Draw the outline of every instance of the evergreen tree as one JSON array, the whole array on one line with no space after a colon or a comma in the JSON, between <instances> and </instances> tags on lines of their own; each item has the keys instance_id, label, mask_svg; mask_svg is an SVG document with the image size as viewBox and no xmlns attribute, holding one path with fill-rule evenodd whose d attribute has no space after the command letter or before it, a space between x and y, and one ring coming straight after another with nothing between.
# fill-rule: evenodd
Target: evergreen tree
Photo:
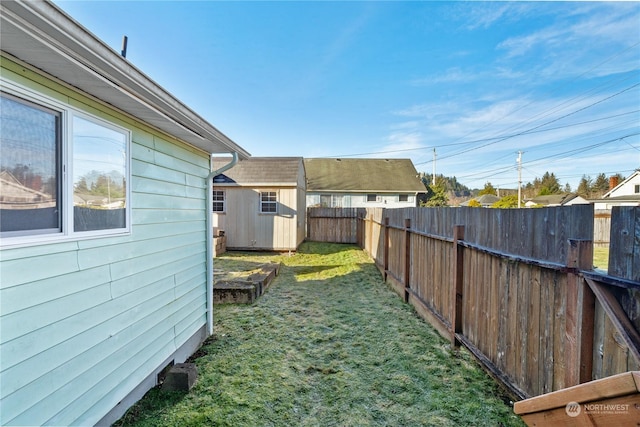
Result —
<instances>
[{"instance_id":1,"label":"evergreen tree","mask_svg":"<svg viewBox=\"0 0 640 427\"><path fill-rule=\"evenodd\" d=\"M609 187L609 181L604 173L600 173L597 177L592 186L592 197L597 198L601 197L603 195L608 191Z\"/></svg>"},{"instance_id":2,"label":"evergreen tree","mask_svg":"<svg viewBox=\"0 0 640 427\"><path fill-rule=\"evenodd\" d=\"M560 184L556 177L554 173L545 172L540 182L539 195L547 195L556 194L560 193Z\"/></svg>"},{"instance_id":3,"label":"evergreen tree","mask_svg":"<svg viewBox=\"0 0 640 427\"><path fill-rule=\"evenodd\" d=\"M447 185L447 179L441 176L440 177L436 176L436 180L435 185L428 185L428 189L427 200L424 206L431 207L448 206Z\"/></svg>"},{"instance_id":4,"label":"evergreen tree","mask_svg":"<svg viewBox=\"0 0 640 427\"><path fill-rule=\"evenodd\" d=\"M516 208L518 205L518 199L517 195L509 195L504 197L492 204L491 208Z\"/></svg>"},{"instance_id":5,"label":"evergreen tree","mask_svg":"<svg viewBox=\"0 0 640 427\"><path fill-rule=\"evenodd\" d=\"M486 182L483 189L478 193L479 196L487 194L493 195L497 195L497 191L496 190L490 182Z\"/></svg>"},{"instance_id":6,"label":"evergreen tree","mask_svg":"<svg viewBox=\"0 0 640 427\"><path fill-rule=\"evenodd\" d=\"M586 198L590 198L591 191L592 181L590 177L586 175L583 175L578 185L576 192L579 196Z\"/></svg>"}]
</instances>

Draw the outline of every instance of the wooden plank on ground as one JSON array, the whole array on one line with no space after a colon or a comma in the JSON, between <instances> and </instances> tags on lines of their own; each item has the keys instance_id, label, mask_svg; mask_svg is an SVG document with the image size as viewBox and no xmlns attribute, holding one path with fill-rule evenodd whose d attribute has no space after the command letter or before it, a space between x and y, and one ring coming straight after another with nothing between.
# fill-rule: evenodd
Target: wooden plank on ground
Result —
<instances>
[{"instance_id":1,"label":"wooden plank on ground","mask_svg":"<svg viewBox=\"0 0 640 427\"><path fill-rule=\"evenodd\" d=\"M634 371L632 372L627 372L567 388L527 399L514 404L514 413L521 415L557 408L564 408L568 402L574 402L583 403L637 393L640 391L640 371Z\"/></svg>"},{"instance_id":2,"label":"wooden plank on ground","mask_svg":"<svg viewBox=\"0 0 640 427\"><path fill-rule=\"evenodd\" d=\"M634 394L602 400L596 403L578 404L571 404L571 409L566 406L548 411L526 414L521 416L523 420L529 426L540 426L587 427L596 426L600 427L621 426L635 426L640 418L640 394Z\"/></svg>"}]
</instances>

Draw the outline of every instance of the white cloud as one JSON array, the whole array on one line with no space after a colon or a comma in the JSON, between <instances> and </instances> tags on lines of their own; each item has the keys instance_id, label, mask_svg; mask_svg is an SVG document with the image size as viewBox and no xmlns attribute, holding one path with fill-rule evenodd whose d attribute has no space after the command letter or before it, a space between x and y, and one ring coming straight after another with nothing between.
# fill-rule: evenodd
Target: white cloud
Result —
<instances>
[{"instance_id":1,"label":"white cloud","mask_svg":"<svg viewBox=\"0 0 640 427\"><path fill-rule=\"evenodd\" d=\"M477 80L480 76L478 72L464 71L458 67L447 69L443 74L412 80L411 84L415 86L422 86L443 83L468 83Z\"/></svg>"},{"instance_id":2,"label":"white cloud","mask_svg":"<svg viewBox=\"0 0 640 427\"><path fill-rule=\"evenodd\" d=\"M592 75L600 76L633 70L639 67L637 50L624 51L640 42L640 34L637 29L640 21L640 9L637 5L601 3L567 13L564 8L560 9L554 23L538 30L508 38L497 45L497 50L506 52L501 61L514 66L513 59L528 61L532 74L554 80L570 76L578 76L589 70L584 64L594 67Z\"/></svg>"},{"instance_id":3,"label":"white cloud","mask_svg":"<svg viewBox=\"0 0 640 427\"><path fill-rule=\"evenodd\" d=\"M463 6L458 8L457 11L462 18L466 21L465 28L469 30L485 29L506 21L517 21L524 18L529 15L531 6L526 3L512 2L501 3L495 2L481 3L475 4L472 2L465 2Z\"/></svg>"}]
</instances>

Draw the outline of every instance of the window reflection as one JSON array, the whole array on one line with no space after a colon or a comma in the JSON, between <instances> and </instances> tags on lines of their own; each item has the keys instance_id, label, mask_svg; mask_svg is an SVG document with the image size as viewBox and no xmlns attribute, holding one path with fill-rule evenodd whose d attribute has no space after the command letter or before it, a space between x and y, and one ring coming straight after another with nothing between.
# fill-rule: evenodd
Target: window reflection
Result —
<instances>
[{"instance_id":1,"label":"window reflection","mask_svg":"<svg viewBox=\"0 0 640 427\"><path fill-rule=\"evenodd\" d=\"M126 226L125 210L126 206L126 180L127 136L123 133L89 120L79 117L73 117L73 179L74 227L75 231L83 231L122 228Z\"/></svg>"},{"instance_id":2,"label":"window reflection","mask_svg":"<svg viewBox=\"0 0 640 427\"><path fill-rule=\"evenodd\" d=\"M0 231L20 234L57 231L61 231L60 192L59 158L60 148L60 113L13 97L7 94L2 94L0 101Z\"/></svg>"}]
</instances>

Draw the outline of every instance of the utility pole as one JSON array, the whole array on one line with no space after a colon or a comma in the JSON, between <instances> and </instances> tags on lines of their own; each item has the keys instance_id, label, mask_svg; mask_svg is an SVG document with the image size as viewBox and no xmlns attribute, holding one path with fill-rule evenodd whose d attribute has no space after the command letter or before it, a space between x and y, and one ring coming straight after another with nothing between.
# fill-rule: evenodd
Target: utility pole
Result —
<instances>
[{"instance_id":1,"label":"utility pole","mask_svg":"<svg viewBox=\"0 0 640 427\"><path fill-rule=\"evenodd\" d=\"M436 180L436 159L437 155L436 154L436 150L434 146L433 151L433 168L432 181L432 185L435 186Z\"/></svg>"},{"instance_id":2,"label":"utility pole","mask_svg":"<svg viewBox=\"0 0 640 427\"><path fill-rule=\"evenodd\" d=\"M518 170L518 208L521 208L521 197L522 177L522 151L519 151L518 154L517 162Z\"/></svg>"}]
</instances>

